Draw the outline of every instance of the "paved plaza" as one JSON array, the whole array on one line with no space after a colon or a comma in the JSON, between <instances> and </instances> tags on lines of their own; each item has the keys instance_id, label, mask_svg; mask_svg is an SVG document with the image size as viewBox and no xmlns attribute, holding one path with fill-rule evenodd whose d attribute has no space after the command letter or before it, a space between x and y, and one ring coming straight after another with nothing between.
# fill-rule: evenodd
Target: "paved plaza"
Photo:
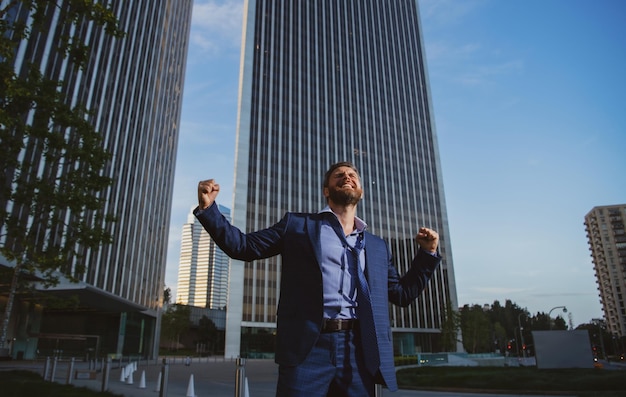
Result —
<instances>
[{"instance_id":1,"label":"paved plaza","mask_svg":"<svg viewBox=\"0 0 626 397\"><path fill-rule=\"evenodd\" d=\"M167 365L167 374L168 385L163 395L169 397L235 397L235 387L237 376L237 360L225 360L221 358L194 358L189 366L184 365L184 359L178 358ZM154 362L139 361L136 365L137 369L124 380L124 375L132 372L126 369L127 363L113 363L108 382L108 391L127 397L159 397L161 393L158 387L159 373L162 373L162 365ZM272 360L256 360L250 359L245 361L245 377L248 387L249 397L274 397L276 388L277 367ZM383 388L382 397L523 397L515 394L494 394L401 390L393 393ZM25 369L34 371L43 375L44 361L0 361L0 370ZM96 379L72 379L71 383L78 387L85 387L95 390L102 390L102 371L95 371ZM66 361L57 362L54 379L57 383L66 383L70 363ZM86 363L78 362L74 365L74 372L79 371L86 377L88 368ZM129 364L133 369L135 364Z\"/></svg>"}]
</instances>

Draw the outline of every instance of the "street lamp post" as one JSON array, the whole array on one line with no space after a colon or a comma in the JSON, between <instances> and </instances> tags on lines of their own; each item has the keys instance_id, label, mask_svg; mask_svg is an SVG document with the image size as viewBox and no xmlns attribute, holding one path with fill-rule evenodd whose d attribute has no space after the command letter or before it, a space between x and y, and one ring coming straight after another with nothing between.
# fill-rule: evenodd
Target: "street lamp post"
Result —
<instances>
[{"instance_id":1,"label":"street lamp post","mask_svg":"<svg viewBox=\"0 0 626 397\"><path fill-rule=\"evenodd\" d=\"M525 345L523 334L523 329L521 326L521 315L525 314L522 311L518 316L518 324L519 328L522 347L523 358L526 358L526 354Z\"/></svg>"},{"instance_id":2,"label":"street lamp post","mask_svg":"<svg viewBox=\"0 0 626 397\"><path fill-rule=\"evenodd\" d=\"M552 311L556 310L554 309L559 309L559 308L563 309L563 313L567 313L567 308L564 306L558 306L554 307L550 310L548 315L549 323L549 328L551 331L552 327L551 316L550 316Z\"/></svg>"}]
</instances>

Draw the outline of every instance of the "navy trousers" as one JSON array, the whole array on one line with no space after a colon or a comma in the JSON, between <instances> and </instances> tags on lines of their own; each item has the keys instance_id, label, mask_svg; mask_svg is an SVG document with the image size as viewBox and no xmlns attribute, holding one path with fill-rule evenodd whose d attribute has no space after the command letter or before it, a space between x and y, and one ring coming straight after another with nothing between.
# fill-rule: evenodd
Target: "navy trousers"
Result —
<instances>
[{"instance_id":1,"label":"navy trousers","mask_svg":"<svg viewBox=\"0 0 626 397\"><path fill-rule=\"evenodd\" d=\"M296 366L279 366L279 372L276 397L374 397L375 393L374 377L365 369L360 342L359 332L355 330L326 333L322 333L304 362Z\"/></svg>"}]
</instances>

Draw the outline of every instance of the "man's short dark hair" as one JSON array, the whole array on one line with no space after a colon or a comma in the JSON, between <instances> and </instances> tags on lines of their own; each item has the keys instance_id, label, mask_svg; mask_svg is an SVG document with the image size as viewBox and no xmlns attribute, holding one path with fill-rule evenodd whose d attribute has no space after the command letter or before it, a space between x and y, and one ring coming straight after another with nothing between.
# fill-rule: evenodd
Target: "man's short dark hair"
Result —
<instances>
[{"instance_id":1,"label":"man's short dark hair","mask_svg":"<svg viewBox=\"0 0 626 397\"><path fill-rule=\"evenodd\" d=\"M340 167L348 167L355 171L358 175L360 175L358 170L355 165L349 162L339 162L331 165L327 171L326 172L324 177L323 186L324 188L329 186L329 181L330 177L334 170L335 170Z\"/></svg>"}]
</instances>

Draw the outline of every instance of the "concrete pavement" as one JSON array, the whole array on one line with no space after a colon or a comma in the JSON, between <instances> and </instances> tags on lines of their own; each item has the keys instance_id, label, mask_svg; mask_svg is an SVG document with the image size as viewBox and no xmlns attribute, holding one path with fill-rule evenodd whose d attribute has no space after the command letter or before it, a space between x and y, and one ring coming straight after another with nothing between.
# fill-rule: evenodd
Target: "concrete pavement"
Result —
<instances>
[{"instance_id":1,"label":"concrete pavement","mask_svg":"<svg viewBox=\"0 0 626 397\"><path fill-rule=\"evenodd\" d=\"M237 372L236 361L219 358L194 358L190 366L184 365L183 359L179 358L168 363L168 386L164 397L235 397L235 387ZM115 362L110 372L107 391L127 397L160 397L157 384L162 366L153 362L149 363L142 361L137 364L137 368L132 374L132 379L123 379L124 363L121 367ZM245 363L245 373L250 397L274 397L276 388L277 367L272 360L262 360L248 359ZM382 397L528 397L528 395L502 394L493 394L400 390L396 393L383 389ZM19 369L27 369L43 374L44 363L40 361L9 361L0 363L0 370ZM96 379L72 379L72 384L78 387L86 387L98 391L102 390L102 371L96 373ZM68 361L58 362L55 373L55 382L66 383L69 366ZM74 371L88 369L85 363L79 362L74 365ZM141 380L143 374L145 378L145 385ZM190 386L192 374L194 383Z\"/></svg>"}]
</instances>

